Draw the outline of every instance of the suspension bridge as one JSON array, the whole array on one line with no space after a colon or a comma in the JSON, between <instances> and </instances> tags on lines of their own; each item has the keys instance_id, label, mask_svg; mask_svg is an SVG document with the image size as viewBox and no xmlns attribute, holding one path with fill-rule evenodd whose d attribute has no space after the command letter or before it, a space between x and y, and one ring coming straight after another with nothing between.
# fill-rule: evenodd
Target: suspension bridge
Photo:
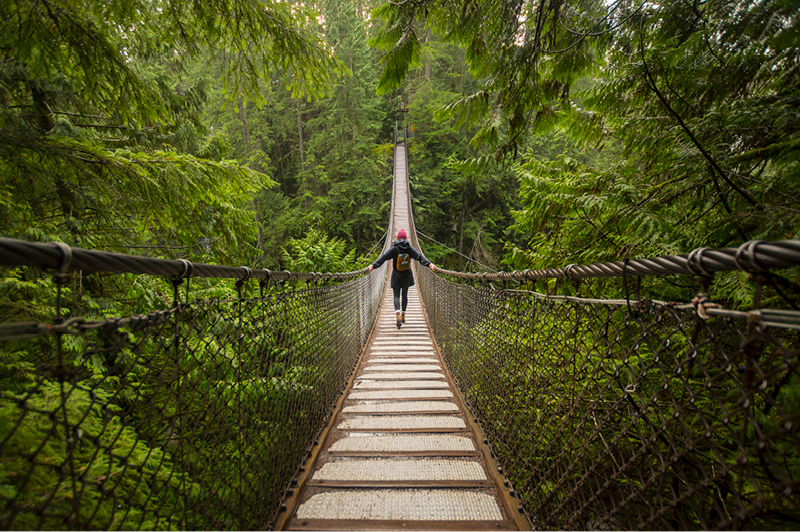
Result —
<instances>
[{"instance_id":1,"label":"suspension bridge","mask_svg":"<svg viewBox=\"0 0 800 532\"><path fill-rule=\"evenodd\" d=\"M296 273L166 260L0 238L0 261L7 274L52 287L52 303L37 322L4 318L0 326L0 379L0 521L5 529L420 529L437 530L794 528L800 520L800 373L800 314L792 301L800 255L800 241L747 242L736 248L693 250L687 254L531 271L479 274L417 268L406 323L396 328L385 268L372 272ZM74 316L83 277L102 273L124 282L149 274L167 295L142 313L108 317ZM387 235L405 227L418 250L408 182L406 143L395 142L393 198ZM740 271L753 285L753 305L730 308L709 294L714 275ZM671 275L695 283L694 294L685 301L663 301L647 295L641 279ZM625 299L602 298L612 281L624 287ZM25 302L26 293L5 293L8 302Z\"/></svg>"}]
</instances>

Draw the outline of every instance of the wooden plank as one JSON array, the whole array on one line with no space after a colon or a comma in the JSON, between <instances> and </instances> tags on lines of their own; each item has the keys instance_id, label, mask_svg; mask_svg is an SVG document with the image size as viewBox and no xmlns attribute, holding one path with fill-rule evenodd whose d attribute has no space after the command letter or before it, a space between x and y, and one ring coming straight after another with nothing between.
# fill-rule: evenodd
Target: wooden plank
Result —
<instances>
[{"instance_id":1,"label":"wooden plank","mask_svg":"<svg viewBox=\"0 0 800 532\"><path fill-rule=\"evenodd\" d=\"M407 456L416 457L475 457L481 456L479 451L443 451L439 450L425 451L387 451L379 452L366 450L368 451L325 451L331 456L352 456L361 457L365 456L384 457L403 457Z\"/></svg>"},{"instance_id":2,"label":"wooden plank","mask_svg":"<svg viewBox=\"0 0 800 532\"><path fill-rule=\"evenodd\" d=\"M307 483L307 486L333 488L408 488L412 489L417 488L424 489L479 488L491 488L495 486L494 482L490 480L478 481L480 480L429 480L395 481L337 480L312 480Z\"/></svg>"},{"instance_id":3,"label":"wooden plank","mask_svg":"<svg viewBox=\"0 0 800 532\"><path fill-rule=\"evenodd\" d=\"M423 530L427 531L434 530L450 531L471 530L515 530L515 524L511 521L418 521L352 520L297 519L291 523L289 530L404 530Z\"/></svg>"}]
</instances>

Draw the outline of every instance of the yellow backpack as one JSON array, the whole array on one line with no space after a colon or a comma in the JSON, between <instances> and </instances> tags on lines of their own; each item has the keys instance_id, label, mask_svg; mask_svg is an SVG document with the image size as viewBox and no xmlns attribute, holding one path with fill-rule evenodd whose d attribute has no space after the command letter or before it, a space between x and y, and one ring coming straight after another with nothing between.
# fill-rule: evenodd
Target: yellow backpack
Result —
<instances>
[{"instance_id":1,"label":"yellow backpack","mask_svg":"<svg viewBox=\"0 0 800 532\"><path fill-rule=\"evenodd\" d=\"M411 265L411 256L407 253L401 253L397 255L396 270L399 271L405 271L409 269Z\"/></svg>"}]
</instances>

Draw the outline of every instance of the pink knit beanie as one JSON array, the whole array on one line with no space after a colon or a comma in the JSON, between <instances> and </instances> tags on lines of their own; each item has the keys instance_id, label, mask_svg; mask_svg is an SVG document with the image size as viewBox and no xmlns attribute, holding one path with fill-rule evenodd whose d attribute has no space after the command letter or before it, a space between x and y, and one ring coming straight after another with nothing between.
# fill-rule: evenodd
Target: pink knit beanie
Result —
<instances>
[{"instance_id":1,"label":"pink knit beanie","mask_svg":"<svg viewBox=\"0 0 800 532\"><path fill-rule=\"evenodd\" d=\"M398 239L407 239L407 233L405 229L402 229L398 231L397 236Z\"/></svg>"}]
</instances>

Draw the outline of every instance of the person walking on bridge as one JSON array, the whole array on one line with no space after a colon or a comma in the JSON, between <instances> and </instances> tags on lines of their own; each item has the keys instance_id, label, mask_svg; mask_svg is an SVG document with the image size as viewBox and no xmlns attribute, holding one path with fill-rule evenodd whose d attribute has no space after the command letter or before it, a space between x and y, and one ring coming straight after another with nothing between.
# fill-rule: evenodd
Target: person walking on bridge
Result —
<instances>
[{"instance_id":1,"label":"person walking on bridge","mask_svg":"<svg viewBox=\"0 0 800 532\"><path fill-rule=\"evenodd\" d=\"M420 252L411 246L407 238L407 233L404 229L400 229L397 234L397 238L389 249L367 268L369 272L381 266L386 261L392 258L393 269L391 279L391 285L394 296L394 307L397 320L396 324L398 329L405 321L405 316L408 300L408 289L415 284L411 268L411 259L417 260L422 266L428 266L432 271L436 270L435 265Z\"/></svg>"}]
</instances>

